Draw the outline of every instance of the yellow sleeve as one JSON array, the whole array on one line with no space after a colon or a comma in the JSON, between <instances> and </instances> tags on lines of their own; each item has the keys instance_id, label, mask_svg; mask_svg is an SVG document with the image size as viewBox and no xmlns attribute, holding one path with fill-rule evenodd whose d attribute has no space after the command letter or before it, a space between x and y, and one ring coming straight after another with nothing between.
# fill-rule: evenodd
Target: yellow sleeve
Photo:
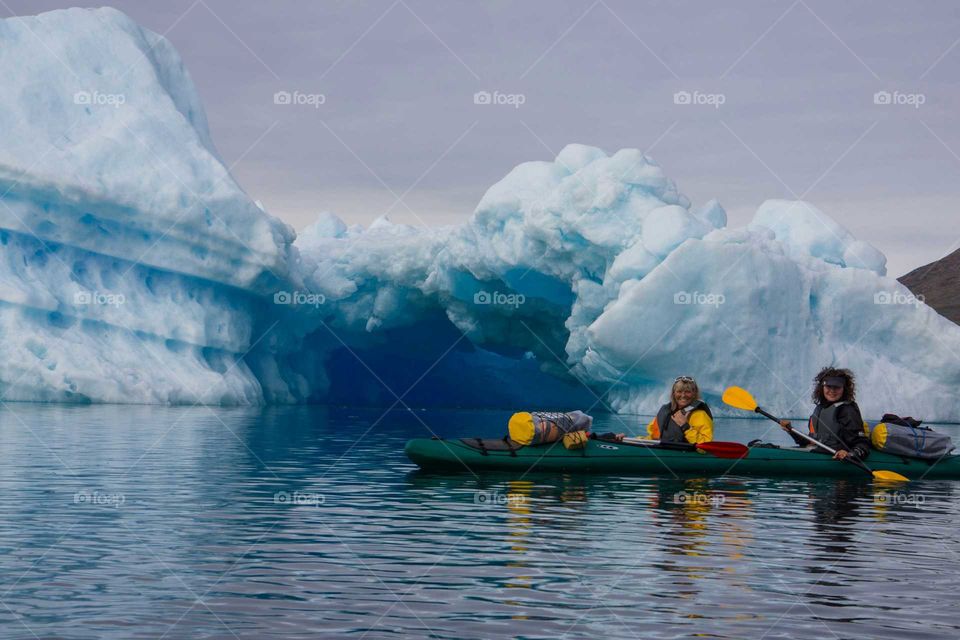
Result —
<instances>
[{"instance_id":1,"label":"yellow sleeve","mask_svg":"<svg viewBox=\"0 0 960 640\"><path fill-rule=\"evenodd\" d=\"M660 431L659 426L657 422L657 418L655 416L647 426L647 439L659 440L660 436Z\"/></svg>"},{"instance_id":2,"label":"yellow sleeve","mask_svg":"<svg viewBox=\"0 0 960 640\"><path fill-rule=\"evenodd\" d=\"M690 427L684 434L686 439L689 443L696 444L706 442L711 442L713 439L713 422L710 416L704 410L696 410L688 417L688 423Z\"/></svg>"}]
</instances>

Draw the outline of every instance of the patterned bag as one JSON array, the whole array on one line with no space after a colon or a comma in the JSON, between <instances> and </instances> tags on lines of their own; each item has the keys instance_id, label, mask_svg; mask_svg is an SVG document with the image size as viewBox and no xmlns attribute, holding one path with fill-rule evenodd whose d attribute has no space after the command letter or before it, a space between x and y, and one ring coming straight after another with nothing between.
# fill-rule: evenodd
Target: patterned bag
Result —
<instances>
[{"instance_id":1,"label":"patterned bag","mask_svg":"<svg viewBox=\"0 0 960 640\"><path fill-rule=\"evenodd\" d=\"M564 435L576 431L587 431L592 425L592 418L580 411L575 411L570 413L556 412L521 412L513 414L508 425L510 439L518 443L526 445L534 445L552 443L562 439Z\"/></svg>"}]
</instances>

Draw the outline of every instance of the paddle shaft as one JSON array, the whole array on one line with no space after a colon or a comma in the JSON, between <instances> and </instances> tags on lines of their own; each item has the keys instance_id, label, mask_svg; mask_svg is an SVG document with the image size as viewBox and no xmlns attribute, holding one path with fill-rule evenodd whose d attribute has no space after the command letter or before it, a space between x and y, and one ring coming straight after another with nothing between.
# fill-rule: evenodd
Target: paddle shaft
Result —
<instances>
[{"instance_id":1,"label":"paddle shaft","mask_svg":"<svg viewBox=\"0 0 960 640\"><path fill-rule=\"evenodd\" d=\"M628 445L683 451L694 451L697 447L691 443L669 442L662 442L654 440L647 440L636 438L624 438L621 442Z\"/></svg>"},{"instance_id":2,"label":"paddle shaft","mask_svg":"<svg viewBox=\"0 0 960 640\"><path fill-rule=\"evenodd\" d=\"M655 440L636 438L624 438L621 442L629 445L683 451L693 451L700 450L716 457L731 458L742 458L749 454L749 449L741 443L714 441L696 444L683 442L663 442Z\"/></svg>"},{"instance_id":3,"label":"paddle shaft","mask_svg":"<svg viewBox=\"0 0 960 640\"><path fill-rule=\"evenodd\" d=\"M827 451L832 455L836 455L837 451L808 435L794 429L790 426L787 426L786 429L790 432ZM849 456L843 460L850 462L872 476L874 475L874 471L857 458ZM780 419L767 412L758 406L754 411L780 424Z\"/></svg>"}]
</instances>

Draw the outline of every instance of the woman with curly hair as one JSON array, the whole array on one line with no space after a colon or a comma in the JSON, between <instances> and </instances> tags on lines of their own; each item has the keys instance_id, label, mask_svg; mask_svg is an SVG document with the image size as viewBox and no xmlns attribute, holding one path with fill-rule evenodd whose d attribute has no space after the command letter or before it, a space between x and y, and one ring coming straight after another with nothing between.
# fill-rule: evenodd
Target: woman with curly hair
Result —
<instances>
[{"instance_id":1,"label":"woman with curly hair","mask_svg":"<svg viewBox=\"0 0 960 640\"><path fill-rule=\"evenodd\" d=\"M808 422L809 435L824 444L836 450L835 459L842 460L851 455L862 461L869 455L870 449L869 441L864 432L864 422L859 408L855 401L855 378L851 370L826 366L815 376L812 399L816 406ZM783 419L780 424L791 436L799 446L810 446L808 442L788 431L792 423Z\"/></svg>"}]
</instances>

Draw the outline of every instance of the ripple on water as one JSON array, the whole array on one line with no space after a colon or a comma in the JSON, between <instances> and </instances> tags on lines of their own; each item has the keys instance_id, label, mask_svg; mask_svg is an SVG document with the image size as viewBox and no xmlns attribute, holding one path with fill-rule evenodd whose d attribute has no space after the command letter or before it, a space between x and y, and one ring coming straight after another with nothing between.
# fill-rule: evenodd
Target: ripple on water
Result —
<instances>
[{"instance_id":1,"label":"ripple on water","mask_svg":"<svg viewBox=\"0 0 960 640\"><path fill-rule=\"evenodd\" d=\"M402 454L403 441L426 432L418 417L445 435L491 420L490 414L389 414L361 441L356 440L381 413L305 407L249 410L176 409L155 407L54 407L21 404L0 413L0 551L4 588L0 618L1 637L125 638L407 637L644 638L678 637L909 638L956 636L957 551L957 481L915 482L896 492L862 482L748 478L692 479L564 476L432 475L416 472ZM724 422L727 439L747 440L758 430L756 421Z\"/></svg>"}]
</instances>

